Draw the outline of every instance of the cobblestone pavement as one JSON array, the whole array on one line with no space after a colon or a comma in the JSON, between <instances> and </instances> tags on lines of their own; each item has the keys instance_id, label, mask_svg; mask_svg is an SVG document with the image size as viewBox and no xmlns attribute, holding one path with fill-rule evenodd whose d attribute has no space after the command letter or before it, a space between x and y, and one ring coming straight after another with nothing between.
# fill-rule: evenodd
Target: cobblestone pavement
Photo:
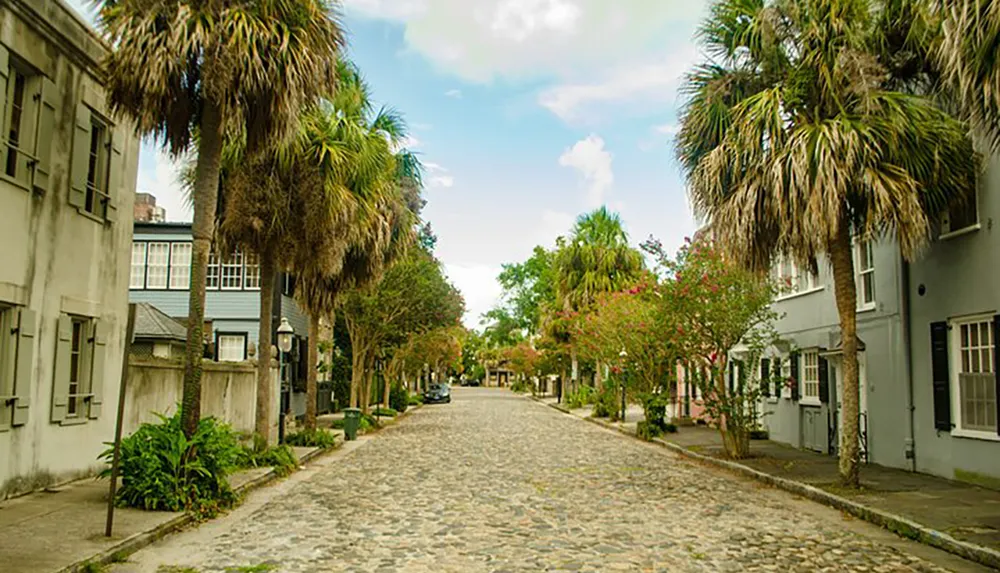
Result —
<instances>
[{"instance_id":1,"label":"cobblestone pavement","mask_svg":"<svg viewBox=\"0 0 1000 573\"><path fill-rule=\"evenodd\" d=\"M452 404L427 406L330 463L281 483L269 498L244 506L229 516L172 537L134 555L131 563L115 567L115 573L173 571L188 565L202 572L226 571L230 567L273 564L275 571L456 571L944 571L958 563L958 570L978 571L962 562L843 516L837 512L679 458L668 451L574 419L499 389L455 389Z\"/></svg>"}]
</instances>

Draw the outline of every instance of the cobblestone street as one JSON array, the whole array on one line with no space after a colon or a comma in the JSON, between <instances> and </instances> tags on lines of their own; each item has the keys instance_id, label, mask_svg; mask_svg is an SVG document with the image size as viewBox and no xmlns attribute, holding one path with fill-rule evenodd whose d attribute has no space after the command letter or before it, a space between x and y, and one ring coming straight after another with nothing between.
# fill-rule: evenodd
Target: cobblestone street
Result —
<instances>
[{"instance_id":1,"label":"cobblestone street","mask_svg":"<svg viewBox=\"0 0 1000 573\"><path fill-rule=\"evenodd\" d=\"M230 515L170 537L134 555L128 563L114 567L116 573L150 573L190 566L203 573L271 563L276 571L633 571L979 571L976 567L843 516L836 511L682 460L668 451L572 418L503 390L455 388L452 404L424 407L390 429L329 457L254 498Z\"/></svg>"}]
</instances>

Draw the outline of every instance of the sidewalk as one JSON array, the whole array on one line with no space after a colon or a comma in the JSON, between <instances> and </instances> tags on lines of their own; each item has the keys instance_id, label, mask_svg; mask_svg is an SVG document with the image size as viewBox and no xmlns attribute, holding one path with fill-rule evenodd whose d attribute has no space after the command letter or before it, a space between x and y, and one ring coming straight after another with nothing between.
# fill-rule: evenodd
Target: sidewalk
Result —
<instances>
[{"instance_id":1,"label":"sidewalk","mask_svg":"<svg viewBox=\"0 0 1000 573\"><path fill-rule=\"evenodd\" d=\"M803 489L816 488L831 495L807 496L852 512L857 512L836 502L837 497L863 508L871 508L915 523L932 532L929 540L919 533L895 528L879 516L859 516L924 542L994 567L1000 567L1000 491L928 475L870 464L861 467L861 490L851 490L839 486L837 458L795 448L767 440L751 441L752 458L735 462L726 461L720 435L714 428L696 427L680 427L677 433L665 435L657 441L701 459L714 460L730 469L740 466L753 470L749 474L761 473L778 479L766 481L784 489L795 489L794 493L803 494ZM642 408L629 406L625 423L589 419L634 436L637 422L642 419ZM962 543L983 549L979 556L971 556L960 547L948 548L947 539L933 532L940 532ZM552 398L544 398L539 401L565 412L564 408ZM588 418L589 408L567 412L582 418ZM802 489L782 487L785 481L808 487Z\"/></svg>"},{"instance_id":2,"label":"sidewalk","mask_svg":"<svg viewBox=\"0 0 1000 573\"><path fill-rule=\"evenodd\" d=\"M110 539L104 536L109 484L107 480L85 479L64 486L11 499L0 503L0 570L12 573L48 573L68 571L85 561L110 559L115 552L129 553L193 521L186 513L149 511L127 508L115 508L113 534ZM230 483L239 494L269 482L277 477L270 468L253 468L230 475ZM296 448L294 450L298 460L303 463L325 451L318 448Z\"/></svg>"}]
</instances>

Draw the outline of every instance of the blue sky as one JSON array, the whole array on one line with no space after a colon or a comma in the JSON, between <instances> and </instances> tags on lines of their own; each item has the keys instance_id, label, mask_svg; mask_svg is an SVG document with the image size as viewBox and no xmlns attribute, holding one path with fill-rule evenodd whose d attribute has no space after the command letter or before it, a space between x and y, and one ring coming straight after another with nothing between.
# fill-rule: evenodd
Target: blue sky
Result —
<instances>
[{"instance_id":1,"label":"blue sky","mask_svg":"<svg viewBox=\"0 0 1000 573\"><path fill-rule=\"evenodd\" d=\"M567 233L576 215L604 204L621 213L635 244L653 234L673 248L695 229L671 146L679 100L677 89L684 72L699 58L692 36L708 2L701 0L346 0L343 20L350 33L350 56L363 69L378 101L398 109L410 123L411 145L427 166L425 215L439 236L437 252L453 282L463 291L469 308L465 324L478 326L479 316L493 305L500 291L494 279L502 264L525 259L536 244L551 246L558 235ZM147 146L141 156L138 189L155 194L171 220L189 220L190 214L179 193L173 167L164 155ZM78 9L85 0L67 0Z\"/></svg>"}]
</instances>

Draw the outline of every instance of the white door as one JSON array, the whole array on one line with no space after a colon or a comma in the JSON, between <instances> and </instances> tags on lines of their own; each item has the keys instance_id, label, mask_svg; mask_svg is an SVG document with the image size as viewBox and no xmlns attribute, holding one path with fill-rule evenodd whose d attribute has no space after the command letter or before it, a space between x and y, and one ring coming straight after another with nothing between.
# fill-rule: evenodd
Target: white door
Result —
<instances>
[{"instance_id":1,"label":"white door","mask_svg":"<svg viewBox=\"0 0 1000 573\"><path fill-rule=\"evenodd\" d=\"M868 421L866 381L866 359L865 352L858 352L859 380L859 444L863 461L867 461ZM837 431L837 447L839 452L840 432L844 425L842 415L843 383L842 379L843 367L842 360L837 359L835 367L836 391Z\"/></svg>"}]
</instances>

